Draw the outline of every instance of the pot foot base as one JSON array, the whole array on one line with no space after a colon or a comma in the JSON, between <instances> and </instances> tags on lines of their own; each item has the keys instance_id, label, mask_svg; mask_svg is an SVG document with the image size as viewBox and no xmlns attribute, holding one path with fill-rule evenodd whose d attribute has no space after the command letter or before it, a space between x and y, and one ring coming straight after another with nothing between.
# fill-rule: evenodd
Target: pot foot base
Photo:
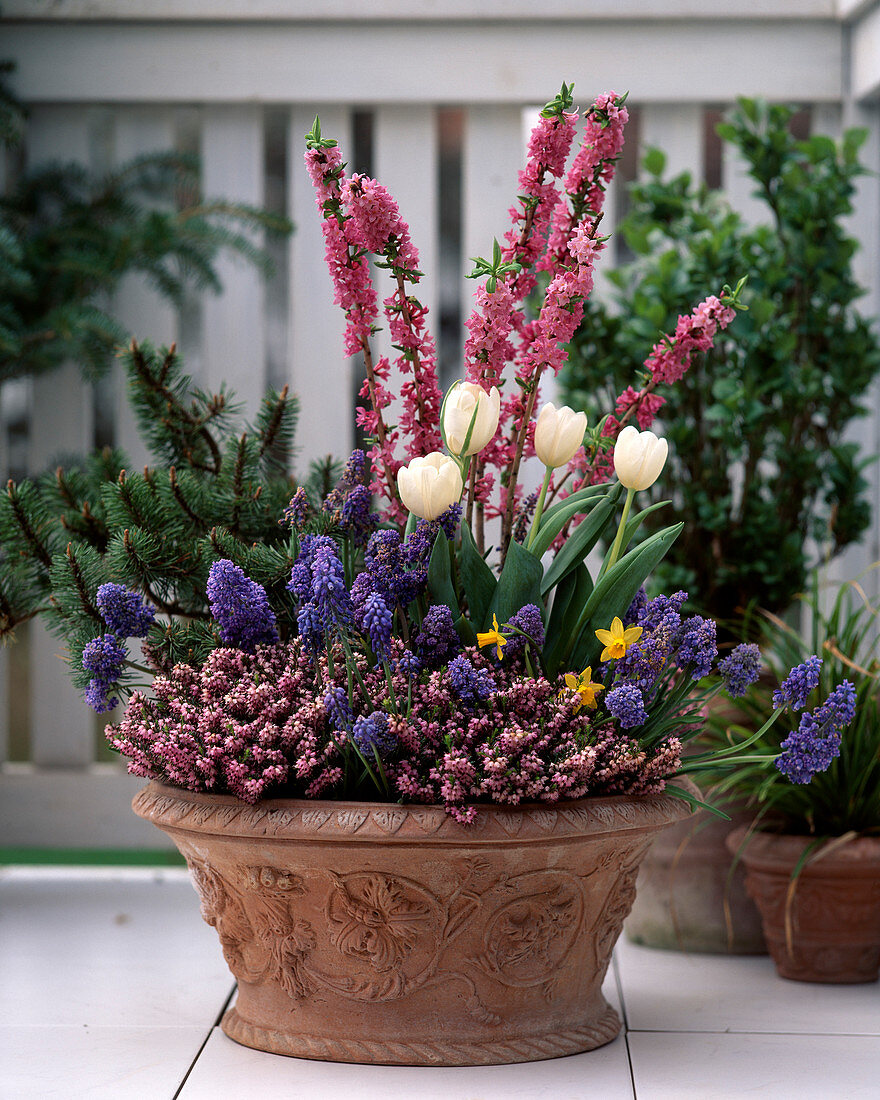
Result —
<instances>
[{"instance_id":1,"label":"pot foot base","mask_svg":"<svg viewBox=\"0 0 880 1100\"><path fill-rule=\"evenodd\" d=\"M620 1016L607 1004L597 1019L590 1025L552 1034L473 1043L360 1041L307 1035L257 1026L245 1020L231 1007L224 1016L220 1026L227 1036L240 1044L270 1053L309 1059L351 1063L420 1066L458 1066L506 1064L544 1060L588 1051L607 1044L617 1037L622 1027Z\"/></svg>"}]
</instances>

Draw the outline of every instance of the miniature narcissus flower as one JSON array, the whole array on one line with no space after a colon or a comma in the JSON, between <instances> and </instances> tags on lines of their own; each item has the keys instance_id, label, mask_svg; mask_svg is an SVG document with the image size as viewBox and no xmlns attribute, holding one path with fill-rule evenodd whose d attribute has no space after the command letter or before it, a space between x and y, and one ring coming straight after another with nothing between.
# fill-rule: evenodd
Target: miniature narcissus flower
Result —
<instances>
[{"instance_id":1,"label":"miniature narcissus flower","mask_svg":"<svg viewBox=\"0 0 880 1100\"><path fill-rule=\"evenodd\" d=\"M564 677L566 687L578 694L580 698L575 707L576 711L585 706L590 709L595 709L597 702L596 696L598 692L605 690L604 685L592 682L592 667L588 666L577 676L572 673L566 673Z\"/></svg>"},{"instance_id":2,"label":"miniature narcissus flower","mask_svg":"<svg viewBox=\"0 0 880 1100\"><path fill-rule=\"evenodd\" d=\"M587 426L587 418L585 412L576 412L565 405L558 409L549 402L542 407L536 422L534 438L535 451L540 461L550 468L557 468L567 464L581 446Z\"/></svg>"},{"instance_id":3,"label":"miniature narcissus flower","mask_svg":"<svg viewBox=\"0 0 880 1100\"><path fill-rule=\"evenodd\" d=\"M476 383L458 382L450 390L443 405L442 422L446 445L452 454L463 458L478 453L491 441L497 430L500 412L500 393L494 385L488 392ZM468 430L472 433L467 441Z\"/></svg>"},{"instance_id":4,"label":"miniature narcissus flower","mask_svg":"<svg viewBox=\"0 0 880 1100\"><path fill-rule=\"evenodd\" d=\"M496 645L496 654L499 660L502 658L502 647L507 644L507 640L500 632L497 616L493 612L493 629L487 632L483 632L477 633L477 641L480 648L493 644Z\"/></svg>"},{"instance_id":5,"label":"miniature narcissus flower","mask_svg":"<svg viewBox=\"0 0 880 1100\"><path fill-rule=\"evenodd\" d=\"M412 459L408 466L402 466L397 475L397 482L401 500L407 509L417 517L430 521L435 520L461 498L463 487L461 472L455 460L439 452L433 452L426 456Z\"/></svg>"},{"instance_id":6,"label":"miniature narcissus flower","mask_svg":"<svg viewBox=\"0 0 880 1100\"><path fill-rule=\"evenodd\" d=\"M619 617L615 617L612 622L610 630L598 629L595 632L597 638L605 647L601 654L600 660L604 662L609 659L619 659L625 656L628 646L639 640L644 628L640 626L631 626L624 629L622 621Z\"/></svg>"},{"instance_id":7,"label":"miniature narcissus flower","mask_svg":"<svg viewBox=\"0 0 880 1100\"><path fill-rule=\"evenodd\" d=\"M651 431L640 431L631 424L622 429L615 444L613 460L616 473L622 485L628 489L637 491L647 489L657 480L667 459L668 445L664 438L659 438Z\"/></svg>"}]
</instances>

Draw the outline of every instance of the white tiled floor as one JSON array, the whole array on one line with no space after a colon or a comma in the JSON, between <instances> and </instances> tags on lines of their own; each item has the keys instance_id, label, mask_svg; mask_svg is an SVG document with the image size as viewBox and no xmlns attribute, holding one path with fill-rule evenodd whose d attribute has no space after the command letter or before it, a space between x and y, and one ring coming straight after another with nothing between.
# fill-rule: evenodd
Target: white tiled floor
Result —
<instances>
[{"instance_id":1,"label":"white tiled floor","mask_svg":"<svg viewBox=\"0 0 880 1100\"><path fill-rule=\"evenodd\" d=\"M628 1033L605 1048L583 1055L527 1065L445 1070L337 1065L265 1055L234 1044L215 1026L233 989L213 931L200 921L197 900L183 871L10 868L0 871L0 1099L5 1100L174 1100L246 1100L276 1096L291 1100L389 1100L670 1100L880 1100L880 986L826 987L781 981L767 958L731 959L657 952L620 943L606 994L624 1009Z\"/></svg>"}]
</instances>

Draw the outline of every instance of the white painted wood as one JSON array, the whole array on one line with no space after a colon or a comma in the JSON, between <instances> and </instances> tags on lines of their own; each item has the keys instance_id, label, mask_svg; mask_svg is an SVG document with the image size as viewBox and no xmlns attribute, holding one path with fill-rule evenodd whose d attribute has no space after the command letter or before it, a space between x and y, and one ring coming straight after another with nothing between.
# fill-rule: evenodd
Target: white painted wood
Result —
<instances>
[{"instance_id":1,"label":"white painted wood","mask_svg":"<svg viewBox=\"0 0 880 1100\"><path fill-rule=\"evenodd\" d=\"M178 336L177 309L150 287L143 277L131 275L125 279L116 296L113 306L114 315L127 327L138 342L149 341L155 346L172 344ZM174 148L175 138L173 109L169 107L129 107L115 112L115 159L117 168L144 153L166 152ZM113 370L115 417L115 443L125 449L132 461L132 470L140 470L148 461L150 456L138 433L136 423L126 392L127 379L124 369L117 362Z\"/></svg>"},{"instance_id":2,"label":"white painted wood","mask_svg":"<svg viewBox=\"0 0 880 1100\"><path fill-rule=\"evenodd\" d=\"M850 38L850 78L849 93L854 101L863 102L876 96L880 87L880 7L875 4L851 27Z\"/></svg>"},{"instance_id":3,"label":"white painted wood","mask_svg":"<svg viewBox=\"0 0 880 1100\"><path fill-rule=\"evenodd\" d=\"M504 244L504 235L510 226L509 208L516 204L518 172L524 167L525 146L523 140L522 110L516 105L470 107L466 113L462 161L463 253L462 277L473 269L472 256L491 257L493 238ZM463 284L462 310L465 317L470 312L473 295L479 283L469 280Z\"/></svg>"},{"instance_id":4,"label":"white painted wood","mask_svg":"<svg viewBox=\"0 0 880 1100\"><path fill-rule=\"evenodd\" d=\"M374 114L373 141L373 175L393 195L419 254L419 268L426 274L417 286L408 286L408 291L428 308L427 325L436 342L438 315L439 218L437 206L438 174L438 142L434 109L420 106L404 107L390 106L377 109ZM381 313L381 302L393 293L395 286L387 270L376 270L373 275L379 300L381 332L377 333L374 343L374 358L384 354L393 363L398 354L392 346L387 320ZM385 418L393 424L401 413L401 402L395 398L388 407ZM402 377L392 368L389 388L392 393L399 393ZM405 457L399 448L399 457Z\"/></svg>"},{"instance_id":5,"label":"white painted wood","mask_svg":"<svg viewBox=\"0 0 880 1100\"><path fill-rule=\"evenodd\" d=\"M84 765L94 760L94 737L92 716L71 681L62 659L66 654L63 644L51 634L39 620L30 629L31 749L33 762L46 765ZM28 470L37 475L65 454L83 455L91 446L93 425L91 387L83 383L78 366L70 363L31 381L31 413ZM51 159L87 163L90 143L90 112L73 106L35 110L27 139L27 166L33 167Z\"/></svg>"},{"instance_id":6,"label":"white painted wood","mask_svg":"<svg viewBox=\"0 0 880 1100\"><path fill-rule=\"evenodd\" d=\"M647 103L640 110L640 157L651 145L660 148L666 155L665 179L687 171L697 183L702 179L703 153L703 107L698 104L664 103Z\"/></svg>"},{"instance_id":7,"label":"white painted wood","mask_svg":"<svg viewBox=\"0 0 880 1100\"><path fill-rule=\"evenodd\" d=\"M544 103L565 79L576 80L579 95L590 97L609 88L628 89L633 102L727 102L744 93L782 100L802 97L808 88L811 101L838 100L842 93L843 28L833 20L704 21L699 19L651 21L544 21L541 13L532 21L507 22L450 20L424 25L411 21L359 25L355 34L347 23L288 23L140 24L135 31L119 23L6 24L3 54L18 62L16 86L28 103L76 100L106 102L325 102L331 73L334 95L343 103Z\"/></svg>"},{"instance_id":8,"label":"white painted wood","mask_svg":"<svg viewBox=\"0 0 880 1100\"><path fill-rule=\"evenodd\" d=\"M323 0L317 13L313 0L7 0L4 6L5 18L102 20L204 20L232 19L244 22L270 19L289 22L315 19L360 22L383 21L389 19L432 20L442 18L477 20L486 18L487 10L467 0L437 0L429 6L421 0L375 0L366 6L358 0ZM541 7L542 19L592 18L597 19L698 18L714 19L749 18L764 20L784 16L789 19L834 18L840 8L843 15L850 15L872 0L788 0L772 5L763 0L732 0L723 6L709 7L701 0L545 0ZM532 20L535 10L533 0L506 0L492 9L492 18L506 21Z\"/></svg>"},{"instance_id":9,"label":"white painted wood","mask_svg":"<svg viewBox=\"0 0 880 1100\"><path fill-rule=\"evenodd\" d=\"M251 416L255 414L266 389L265 300L262 276L241 258L221 255L214 266L224 289L221 295L206 295L203 304L203 335L201 384L209 389L216 389L225 381ZM262 107L248 104L206 107L203 119L202 146L203 189L207 200L221 198L258 206L262 205L264 192L263 125Z\"/></svg>"},{"instance_id":10,"label":"white painted wood","mask_svg":"<svg viewBox=\"0 0 880 1100\"><path fill-rule=\"evenodd\" d=\"M73 848L172 849L173 845L167 836L130 811L132 798L145 784L145 780L128 774L120 764L91 764L87 767L43 767L9 764L0 773L0 844L12 847L41 848Z\"/></svg>"},{"instance_id":11,"label":"white painted wood","mask_svg":"<svg viewBox=\"0 0 880 1100\"><path fill-rule=\"evenodd\" d=\"M869 171L857 180L853 213L847 222L848 229L862 244L853 261L856 278L867 292L857 305L864 315L876 318L880 312L880 260L876 244L880 237L880 104L849 104L841 122L845 127L860 126L867 128L869 136L861 151L861 160ZM873 563L880 562L880 464L876 460L865 473L869 481L873 522L860 545L848 548L833 564L831 576L842 580L862 575L865 588L875 601L880 599L880 568L869 569ZM851 426L849 437L858 440L865 456L880 454L880 378L871 388L866 402L870 410L868 415Z\"/></svg>"},{"instance_id":12,"label":"white painted wood","mask_svg":"<svg viewBox=\"0 0 880 1100\"><path fill-rule=\"evenodd\" d=\"M344 159L352 160L352 133L350 111L336 106L323 106L318 109L295 107L291 110L288 138L288 190L290 214L295 223L295 232L290 241L289 262L290 305L288 343L288 382L300 401L300 417L296 435L297 458L294 471L304 477L310 461L330 454L345 457L353 447L353 361L344 355L344 313L333 301L333 286L324 260L323 219L315 201L315 193L302 159L305 151L304 135L310 130L316 113L321 119L323 134L339 141Z\"/></svg>"}]
</instances>

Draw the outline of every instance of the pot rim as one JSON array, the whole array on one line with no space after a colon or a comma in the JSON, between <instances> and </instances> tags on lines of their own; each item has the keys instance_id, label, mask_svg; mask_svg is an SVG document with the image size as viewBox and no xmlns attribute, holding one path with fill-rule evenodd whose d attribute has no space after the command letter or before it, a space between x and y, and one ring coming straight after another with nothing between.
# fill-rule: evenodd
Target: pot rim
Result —
<instances>
[{"instance_id":1,"label":"pot rim","mask_svg":"<svg viewBox=\"0 0 880 1100\"><path fill-rule=\"evenodd\" d=\"M671 794L590 796L576 800L508 806L488 803L475 804L477 818L470 826L457 823L441 805L433 804L292 799L267 799L251 805L231 795L187 791L153 780L136 795L131 805L135 813L163 829L234 836L309 841L364 839L460 843L506 840L518 843L615 832L639 833L684 819L692 813L687 803Z\"/></svg>"},{"instance_id":2,"label":"pot rim","mask_svg":"<svg viewBox=\"0 0 880 1100\"><path fill-rule=\"evenodd\" d=\"M734 854L738 854L746 865L762 869L778 868L782 864L794 867L813 838L804 835L775 833L755 830L746 841L749 826L740 826L729 834L726 840L727 847ZM875 863L880 873L880 837L860 835L838 845L826 855L805 865L801 873L823 873L833 871L851 875L859 867L869 867ZM828 838L817 851L841 838Z\"/></svg>"}]
</instances>

